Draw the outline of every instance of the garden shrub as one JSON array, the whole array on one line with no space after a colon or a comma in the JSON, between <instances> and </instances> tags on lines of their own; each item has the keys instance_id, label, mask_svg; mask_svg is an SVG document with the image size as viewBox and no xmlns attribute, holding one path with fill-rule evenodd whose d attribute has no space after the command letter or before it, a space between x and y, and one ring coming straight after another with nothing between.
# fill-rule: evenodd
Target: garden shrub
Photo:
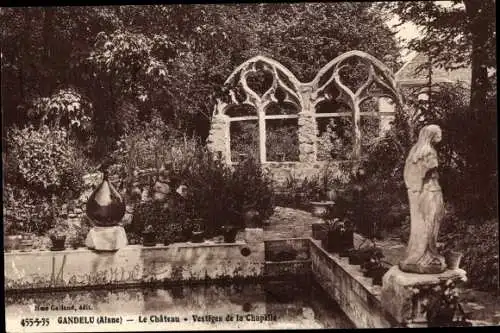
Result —
<instances>
[{"instance_id":1,"label":"garden shrub","mask_svg":"<svg viewBox=\"0 0 500 333\"><path fill-rule=\"evenodd\" d=\"M128 235L130 235L133 242L140 242L142 239L142 234L146 227L149 225L153 226L154 230L158 232L158 236L161 235L163 227L167 223L171 223L170 218L169 211L164 203L152 201L140 202L136 207L135 207L132 220L130 224L124 225Z\"/></svg>"},{"instance_id":2,"label":"garden shrub","mask_svg":"<svg viewBox=\"0 0 500 333\"><path fill-rule=\"evenodd\" d=\"M263 171L259 163L254 158L250 157L240 163L236 166L232 175L231 183L233 196L242 206L240 211L250 208L256 209L259 213L260 219L262 221L266 220L274 213L273 200L273 187L272 178Z\"/></svg>"},{"instance_id":3,"label":"garden shrub","mask_svg":"<svg viewBox=\"0 0 500 333\"><path fill-rule=\"evenodd\" d=\"M68 138L65 130L59 129L51 129L46 126L36 129L31 126L23 129L13 129L10 134L7 159L12 159L10 166L17 165L7 172L16 174L20 177L14 177L22 183L16 185L30 190L42 196L49 197L53 195L60 197L73 197L79 194L83 188L83 176L84 172L78 152Z\"/></svg>"},{"instance_id":4,"label":"garden shrub","mask_svg":"<svg viewBox=\"0 0 500 333\"><path fill-rule=\"evenodd\" d=\"M168 139L168 150L161 160L166 172L171 182L171 191L175 191L179 185L187 185L187 198L183 205L156 203L152 201L141 203L135 209L132 223L128 227L128 231L137 235L141 233L146 225L150 224L159 228L163 228L170 233L176 224L182 225L184 229L189 228L188 224L199 218L203 221L203 227L207 237L219 235L223 225L230 224L240 228L245 228L243 214L247 209L254 209L259 212L260 221L267 219L273 212L273 202L272 179L265 174L255 160L249 159L236 166L233 170L222 161L218 159L204 147L193 140Z\"/></svg>"},{"instance_id":5,"label":"garden shrub","mask_svg":"<svg viewBox=\"0 0 500 333\"><path fill-rule=\"evenodd\" d=\"M34 195L26 189L16 187L6 183L3 190L4 200L4 234L8 234L33 233L40 234L46 231L51 227L53 220L51 206L51 201L47 198L42 196Z\"/></svg>"},{"instance_id":6,"label":"garden shrub","mask_svg":"<svg viewBox=\"0 0 500 333\"><path fill-rule=\"evenodd\" d=\"M415 110L420 120L416 125L416 130L427 124L437 124L443 129L443 138L438 148L438 154L440 161L440 181L446 201L452 203L460 216L475 221L474 217L480 217L486 220L497 216L497 169L496 142L497 138L496 131L497 121L496 96L490 96L480 115L471 114L469 107L469 101L470 91L459 85L451 86L435 85L435 90L430 97L430 102L411 98L407 101Z\"/></svg>"},{"instance_id":7,"label":"garden shrub","mask_svg":"<svg viewBox=\"0 0 500 333\"><path fill-rule=\"evenodd\" d=\"M332 189L344 188L348 182L351 164L346 164L347 167L340 168L340 170L332 169L329 165L325 166L320 173L303 179L298 178L294 176L289 176L283 186L276 195L276 202L283 206L295 208L306 209L309 207L310 202L315 201L328 200L327 196L327 192Z\"/></svg>"},{"instance_id":8,"label":"garden shrub","mask_svg":"<svg viewBox=\"0 0 500 333\"><path fill-rule=\"evenodd\" d=\"M468 283L473 287L481 290L494 291L499 291L499 280L498 261L499 257L498 238L498 219L483 220L475 221L458 217L455 211L450 210L443 220L438 241L445 243L445 248L457 250L463 253L463 257L460 266L463 269L467 272Z\"/></svg>"},{"instance_id":9,"label":"garden shrub","mask_svg":"<svg viewBox=\"0 0 500 333\"><path fill-rule=\"evenodd\" d=\"M9 133L4 168L5 177L4 190L4 203L6 214L4 231L9 233L30 232L41 234L49 229L53 223L52 211L53 207L52 197L59 201L67 202L77 198L84 189L83 177L86 166L86 162L69 139L65 130L57 129L51 129L46 126L36 129L30 126L23 129L12 129Z\"/></svg>"},{"instance_id":10,"label":"garden shrub","mask_svg":"<svg viewBox=\"0 0 500 333\"><path fill-rule=\"evenodd\" d=\"M152 121L148 123L143 123L136 127L134 131L121 137L117 144L117 148L112 155L116 162L124 165L129 173L136 168L140 169L155 168L160 167L160 159L165 153L168 144L166 138L168 133L167 128L162 119L158 117L154 117Z\"/></svg>"}]
</instances>

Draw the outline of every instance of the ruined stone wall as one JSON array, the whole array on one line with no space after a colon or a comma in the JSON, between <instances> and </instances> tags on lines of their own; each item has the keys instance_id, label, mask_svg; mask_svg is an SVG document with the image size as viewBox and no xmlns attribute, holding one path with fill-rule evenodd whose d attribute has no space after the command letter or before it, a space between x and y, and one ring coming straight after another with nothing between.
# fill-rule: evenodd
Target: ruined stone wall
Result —
<instances>
[{"instance_id":1,"label":"ruined stone wall","mask_svg":"<svg viewBox=\"0 0 500 333\"><path fill-rule=\"evenodd\" d=\"M262 56L253 57L237 67L225 82L225 92L218 97L214 108L212 124L207 141L207 147L231 165L236 161L231 161L230 126L232 121L258 120L259 140L259 158L263 168L269 170L278 184L282 184L290 176L301 179L313 177L321 172L325 163L318 161L317 154L318 146L318 118L352 117L353 161L361 159L361 117L378 117L380 121L380 135L388 129L397 109L402 109L402 99L398 86L390 69L381 62L365 52L354 50L340 55L321 68L311 82L300 82L291 71L275 60ZM298 127L299 162L287 162L279 163L267 161L266 146L266 120L297 119ZM342 68L349 68L348 59L356 59L362 62L367 72L367 80L354 91L346 85L340 72ZM260 92L250 85L248 80L254 72L268 73L273 81ZM268 113L268 107L274 103L288 103L299 113ZM325 102L343 103L350 111L346 112L336 108L318 114L318 107ZM249 106L256 112L230 117L230 110L236 106ZM378 110L363 111L360 105L374 97L378 102Z\"/></svg>"}]
</instances>

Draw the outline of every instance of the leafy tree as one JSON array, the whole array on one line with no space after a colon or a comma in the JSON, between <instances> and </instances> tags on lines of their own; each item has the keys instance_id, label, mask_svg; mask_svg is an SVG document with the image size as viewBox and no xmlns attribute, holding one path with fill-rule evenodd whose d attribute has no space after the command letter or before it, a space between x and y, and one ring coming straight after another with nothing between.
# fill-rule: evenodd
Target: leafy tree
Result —
<instances>
[{"instance_id":1,"label":"leafy tree","mask_svg":"<svg viewBox=\"0 0 500 333\"><path fill-rule=\"evenodd\" d=\"M393 2L383 3L382 7L391 11L400 17L401 24L411 22L421 28L422 38L415 38L408 43L411 49L428 54L434 63L449 69L471 66L472 70L471 95L471 115L477 121L482 121L481 113L484 109L488 93L492 87L492 83L497 77L488 77L488 69L496 69L496 13L494 0L477 1L473 0L452 0L452 6L446 7L442 5L437 1L425 1Z\"/></svg>"},{"instance_id":2,"label":"leafy tree","mask_svg":"<svg viewBox=\"0 0 500 333\"><path fill-rule=\"evenodd\" d=\"M262 54L275 58L293 71L300 79L309 80L327 62L343 52L354 49L364 50L385 61L394 69L398 67L398 51L393 34L385 24L385 18L373 9L370 3L299 3L295 4L218 4L130 6L1 8L0 15L2 30L2 112L7 126L22 125L34 120L30 111L36 101L50 104L48 99L71 87L93 105L92 124L95 140L94 156L106 153L121 135L128 133L140 122L149 122L153 113L159 113L168 126L206 137L213 109L215 92L236 67L251 56ZM38 105L38 110L46 110L46 106Z\"/></svg>"},{"instance_id":3,"label":"leafy tree","mask_svg":"<svg viewBox=\"0 0 500 333\"><path fill-rule=\"evenodd\" d=\"M429 101L409 101L423 117L424 122L416 126L417 130L426 123L433 122L438 124L443 128L444 138L442 146L444 171L443 178L450 200L455 203L460 214L467 216L495 216L497 204L495 189L497 181L496 158L495 154L496 138L496 67L495 0L482 1L454 0L451 6L446 7L435 1L393 2L381 4L383 8L388 9L400 16L401 23L413 22L421 29L422 37L411 40L408 46L416 51L426 53L433 64L449 69L471 66L472 74L470 92L457 87L432 86ZM495 74L488 75L489 71Z\"/></svg>"}]
</instances>

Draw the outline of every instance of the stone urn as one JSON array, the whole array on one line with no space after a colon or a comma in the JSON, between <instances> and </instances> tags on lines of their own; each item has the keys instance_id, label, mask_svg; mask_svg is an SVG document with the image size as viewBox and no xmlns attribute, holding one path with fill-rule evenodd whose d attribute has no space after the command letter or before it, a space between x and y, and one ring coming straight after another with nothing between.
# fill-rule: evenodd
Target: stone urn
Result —
<instances>
[{"instance_id":1,"label":"stone urn","mask_svg":"<svg viewBox=\"0 0 500 333\"><path fill-rule=\"evenodd\" d=\"M86 214L95 226L89 232L86 239L86 247L100 251L115 251L127 245L128 243L125 231L123 227L118 225L125 214L126 207L123 199L119 192L114 187L108 179L109 174L107 169L108 165L104 165L99 169L103 174L103 179L100 185L93 191L88 200L86 206Z\"/></svg>"},{"instance_id":2,"label":"stone urn","mask_svg":"<svg viewBox=\"0 0 500 333\"><path fill-rule=\"evenodd\" d=\"M310 204L312 208L312 215L316 217L324 218L328 214L329 210L333 208L336 202L332 201L311 201Z\"/></svg>"}]
</instances>

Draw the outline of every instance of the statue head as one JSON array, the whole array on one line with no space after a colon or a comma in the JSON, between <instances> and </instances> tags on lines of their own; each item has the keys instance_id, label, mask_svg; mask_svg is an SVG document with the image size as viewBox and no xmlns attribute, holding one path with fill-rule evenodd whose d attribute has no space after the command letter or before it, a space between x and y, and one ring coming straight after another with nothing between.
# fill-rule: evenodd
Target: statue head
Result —
<instances>
[{"instance_id":1,"label":"statue head","mask_svg":"<svg viewBox=\"0 0 500 333\"><path fill-rule=\"evenodd\" d=\"M437 125L432 124L430 125L425 126L420 130L419 134L419 138L418 139L419 143L424 144L439 143L442 139L442 133L441 128Z\"/></svg>"},{"instance_id":2,"label":"statue head","mask_svg":"<svg viewBox=\"0 0 500 333\"><path fill-rule=\"evenodd\" d=\"M420 131L418 139L416 143L410 152L408 157L411 162L415 163L417 162L426 156L435 149L431 145L441 141L442 137L442 133L441 128L437 125L432 124L423 127Z\"/></svg>"}]
</instances>

